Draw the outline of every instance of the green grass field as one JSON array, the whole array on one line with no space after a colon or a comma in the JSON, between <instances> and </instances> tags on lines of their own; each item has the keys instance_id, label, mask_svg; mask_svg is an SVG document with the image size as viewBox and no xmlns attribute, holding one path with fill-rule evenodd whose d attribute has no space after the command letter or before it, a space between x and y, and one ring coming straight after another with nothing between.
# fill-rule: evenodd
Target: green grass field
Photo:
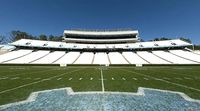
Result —
<instances>
[{"instance_id":1,"label":"green grass field","mask_svg":"<svg viewBox=\"0 0 200 111\"><path fill-rule=\"evenodd\" d=\"M49 89L61 88L66 87L71 87L75 91L109 91L132 92L136 92L139 87L143 87L161 89L175 91L183 92L189 96L196 99L200 99L200 66L149 66L138 68L140 67L126 66L114 66L110 67L96 66L70 66L63 68L56 66L0 66L0 103L1 105L26 99L29 95L32 92Z\"/></svg>"}]
</instances>

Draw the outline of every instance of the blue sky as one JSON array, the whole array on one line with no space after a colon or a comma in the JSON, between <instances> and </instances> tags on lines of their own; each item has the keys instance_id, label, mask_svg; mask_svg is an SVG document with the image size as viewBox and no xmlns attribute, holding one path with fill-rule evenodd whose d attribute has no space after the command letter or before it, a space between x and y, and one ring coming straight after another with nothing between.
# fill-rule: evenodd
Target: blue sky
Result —
<instances>
[{"instance_id":1,"label":"blue sky","mask_svg":"<svg viewBox=\"0 0 200 111\"><path fill-rule=\"evenodd\" d=\"M0 0L0 34L8 36L10 31L15 30L19 30L27 32L33 35L45 34L48 35L62 35L64 29L109 29L130 28L139 30L141 39L148 40L158 37L167 37L171 38L186 37L191 39L194 44L200 44L200 0Z\"/></svg>"}]
</instances>

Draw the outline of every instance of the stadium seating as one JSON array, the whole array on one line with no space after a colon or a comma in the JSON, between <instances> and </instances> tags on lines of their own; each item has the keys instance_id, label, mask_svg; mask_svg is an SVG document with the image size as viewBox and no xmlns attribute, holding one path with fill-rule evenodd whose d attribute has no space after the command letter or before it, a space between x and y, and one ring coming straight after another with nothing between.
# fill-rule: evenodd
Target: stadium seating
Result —
<instances>
[{"instance_id":1,"label":"stadium seating","mask_svg":"<svg viewBox=\"0 0 200 111\"><path fill-rule=\"evenodd\" d=\"M110 64L106 53L96 53L94 59L93 64Z\"/></svg>"},{"instance_id":2,"label":"stadium seating","mask_svg":"<svg viewBox=\"0 0 200 111\"><path fill-rule=\"evenodd\" d=\"M152 51L152 53L162 58L175 64L195 64L195 62L190 61L186 59L182 58L172 54L167 51Z\"/></svg>"},{"instance_id":3,"label":"stadium seating","mask_svg":"<svg viewBox=\"0 0 200 111\"><path fill-rule=\"evenodd\" d=\"M132 64L149 64L149 63L137 55L136 53L132 52L123 52L122 55Z\"/></svg>"},{"instance_id":4,"label":"stadium seating","mask_svg":"<svg viewBox=\"0 0 200 111\"><path fill-rule=\"evenodd\" d=\"M77 59L78 57L79 59L80 53L81 52L69 52L67 53L59 59L58 60L53 63L55 64L73 64Z\"/></svg>"},{"instance_id":5,"label":"stadium seating","mask_svg":"<svg viewBox=\"0 0 200 111\"><path fill-rule=\"evenodd\" d=\"M200 55L196 54L193 53L185 50L170 50L170 52L176 55L189 60L193 60L192 61L200 63Z\"/></svg>"},{"instance_id":6,"label":"stadium seating","mask_svg":"<svg viewBox=\"0 0 200 111\"><path fill-rule=\"evenodd\" d=\"M64 42L60 42L48 41L36 40L22 39L11 43L12 47L16 47L21 50L12 51L8 53L0 55L0 63L4 63L39 64L196 64L200 63L200 51L194 51L187 49L183 49L184 46L191 46L191 44L184 41L178 39L172 40L159 41L139 42L134 43L134 42L121 43L111 44L101 43L103 44L86 43L82 44L78 43ZM180 48L176 50L171 50L174 48ZM92 52L86 52L90 50ZM104 40L102 37L102 41ZM20 49L25 48L27 49Z\"/></svg>"},{"instance_id":7,"label":"stadium seating","mask_svg":"<svg viewBox=\"0 0 200 111\"><path fill-rule=\"evenodd\" d=\"M84 54L83 52L77 60L76 60L74 64L92 64L93 59L94 57L94 53L92 52L84 52Z\"/></svg>"},{"instance_id":8,"label":"stadium seating","mask_svg":"<svg viewBox=\"0 0 200 111\"><path fill-rule=\"evenodd\" d=\"M107 55L109 55L109 57L111 64L129 64L123 56L118 52L111 52Z\"/></svg>"},{"instance_id":9,"label":"stadium seating","mask_svg":"<svg viewBox=\"0 0 200 111\"><path fill-rule=\"evenodd\" d=\"M138 51L137 54L141 57L147 61L152 64L170 64L170 62L168 62L156 56L150 52L144 51Z\"/></svg>"},{"instance_id":10,"label":"stadium seating","mask_svg":"<svg viewBox=\"0 0 200 111\"><path fill-rule=\"evenodd\" d=\"M198 50L196 51L192 51L195 53L200 55L200 51Z\"/></svg>"},{"instance_id":11,"label":"stadium seating","mask_svg":"<svg viewBox=\"0 0 200 111\"><path fill-rule=\"evenodd\" d=\"M52 52L45 56L31 63L40 64L50 64L54 62L64 55L66 53L63 51L56 51Z\"/></svg>"},{"instance_id":12,"label":"stadium seating","mask_svg":"<svg viewBox=\"0 0 200 111\"><path fill-rule=\"evenodd\" d=\"M29 63L34 62L34 61L39 59L43 57L49 53L51 51L47 51L39 50L40 51L35 51L25 56L21 57L17 59L12 60L5 63Z\"/></svg>"},{"instance_id":13,"label":"stadium seating","mask_svg":"<svg viewBox=\"0 0 200 111\"><path fill-rule=\"evenodd\" d=\"M8 60L13 60L20 57L24 56L32 52L32 50L28 50L20 49L22 50L18 50L12 51L8 53L6 53L2 55L0 55L0 63L10 61Z\"/></svg>"}]
</instances>

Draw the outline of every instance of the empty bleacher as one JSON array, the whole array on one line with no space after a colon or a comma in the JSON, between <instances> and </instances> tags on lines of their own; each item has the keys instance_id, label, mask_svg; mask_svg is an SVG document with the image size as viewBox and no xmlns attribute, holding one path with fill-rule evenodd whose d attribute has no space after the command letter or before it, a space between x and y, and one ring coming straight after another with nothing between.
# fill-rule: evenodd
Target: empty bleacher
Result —
<instances>
[{"instance_id":1,"label":"empty bleacher","mask_svg":"<svg viewBox=\"0 0 200 111\"><path fill-rule=\"evenodd\" d=\"M137 53L131 52L123 52L122 55L132 64L148 64L148 62L143 59L136 54Z\"/></svg>"},{"instance_id":2,"label":"empty bleacher","mask_svg":"<svg viewBox=\"0 0 200 111\"><path fill-rule=\"evenodd\" d=\"M55 51L53 52L52 52L45 56L31 63L38 64L48 64L52 63L57 60L66 53L63 51Z\"/></svg>"},{"instance_id":3,"label":"empty bleacher","mask_svg":"<svg viewBox=\"0 0 200 111\"><path fill-rule=\"evenodd\" d=\"M199 55L200 55L200 51L198 50L196 51L192 51L195 53Z\"/></svg>"},{"instance_id":4,"label":"empty bleacher","mask_svg":"<svg viewBox=\"0 0 200 111\"><path fill-rule=\"evenodd\" d=\"M12 60L5 63L29 63L39 59L43 57L49 53L51 51L38 50L40 51L35 51L25 56L21 57L17 59Z\"/></svg>"},{"instance_id":5,"label":"empty bleacher","mask_svg":"<svg viewBox=\"0 0 200 111\"><path fill-rule=\"evenodd\" d=\"M69 52L67 53L62 57L53 63L56 64L72 64L77 60L75 59L79 58L80 54L80 52Z\"/></svg>"},{"instance_id":6,"label":"empty bleacher","mask_svg":"<svg viewBox=\"0 0 200 111\"><path fill-rule=\"evenodd\" d=\"M157 56L156 56L150 52L144 51L138 51L137 54L141 57L147 61L152 64L170 64L170 62L166 61L165 60L160 58Z\"/></svg>"},{"instance_id":7,"label":"empty bleacher","mask_svg":"<svg viewBox=\"0 0 200 111\"><path fill-rule=\"evenodd\" d=\"M16 59L20 57L24 56L32 52L32 50L28 50L20 49L22 50L17 50L13 51L0 55L0 63L5 62Z\"/></svg>"},{"instance_id":8,"label":"empty bleacher","mask_svg":"<svg viewBox=\"0 0 200 111\"><path fill-rule=\"evenodd\" d=\"M176 64L194 64L195 62L190 61L186 59L182 58L172 54L167 51L153 51L151 52L158 56L173 63Z\"/></svg>"},{"instance_id":9,"label":"empty bleacher","mask_svg":"<svg viewBox=\"0 0 200 111\"><path fill-rule=\"evenodd\" d=\"M77 60L76 60L74 64L92 64L92 61L94 57L94 53L92 52L84 52L84 54L83 52Z\"/></svg>"},{"instance_id":10,"label":"empty bleacher","mask_svg":"<svg viewBox=\"0 0 200 111\"><path fill-rule=\"evenodd\" d=\"M111 52L108 54L111 64L130 64L125 60L127 59L123 59L125 58L120 54L122 53L116 52Z\"/></svg>"},{"instance_id":11,"label":"empty bleacher","mask_svg":"<svg viewBox=\"0 0 200 111\"><path fill-rule=\"evenodd\" d=\"M192 53L192 52L184 50L170 50L171 53L186 59L196 62L200 63L200 55Z\"/></svg>"},{"instance_id":12,"label":"empty bleacher","mask_svg":"<svg viewBox=\"0 0 200 111\"><path fill-rule=\"evenodd\" d=\"M94 59L93 64L109 64L109 60L108 59L107 54L102 52L103 53L96 53Z\"/></svg>"}]
</instances>

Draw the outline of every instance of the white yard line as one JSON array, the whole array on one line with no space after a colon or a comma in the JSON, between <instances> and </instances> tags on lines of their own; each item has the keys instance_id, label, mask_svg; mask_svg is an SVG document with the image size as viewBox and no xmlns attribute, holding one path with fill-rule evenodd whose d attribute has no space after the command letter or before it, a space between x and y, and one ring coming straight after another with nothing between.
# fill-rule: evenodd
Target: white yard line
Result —
<instances>
[{"instance_id":1,"label":"white yard line","mask_svg":"<svg viewBox=\"0 0 200 111\"><path fill-rule=\"evenodd\" d=\"M153 78L153 79L161 81L167 83L175 85L181 87L185 87L183 88L194 90L200 92L200 89L195 88L184 85L177 83L172 82L162 79L151 76L144 74L133 71L129 71L121 69L119 70L121 70L132 73L142 76L145 76L149 78Z\"/></svg>"},{"instance_id":2,"label":"white yard line","mask_svg":"<svg viewBox=\"0 0 200 111\"><path fill-rule=\"evenodd\" d=\"M133 78L131 79L137 80L137 78Z\"/></svg>"},{"instance_id":3,"label":"white yard line","mask_svg":"<svg viewBox=\"0 0 200 111\"><path fill-rule=\"evenodd\" d=\"M101 68L101 78L102 88L102 92L106 91L105 90L104 85L103 73Z\"/></svg>"},{"instance_id":4,"label":"white yard line","mask_svg":"<svg viewBox=\"0 0 200 111\"><path fill-rule=\"evenodd\" d=\"M77 69L79 70L75 70L70 72L63 73L59 75L54 76L44 79L37 81L26 84L16 87L8 89L1 91L0 90L0 94L1 94L11 91L21 88L35 84L43 82L49 80L59 77L63 76L67 74L81 70L82 69Z\"/></svg>"},{"instance_id":5,"label":"white yard line","mask_svg":"<svg viewBox=\"0 0 200 111\"><path fill-rule=\"evenodd\" d=\"M61 80L63 78L59 78L56 80Z\"/></svg>"}]
</instances>

